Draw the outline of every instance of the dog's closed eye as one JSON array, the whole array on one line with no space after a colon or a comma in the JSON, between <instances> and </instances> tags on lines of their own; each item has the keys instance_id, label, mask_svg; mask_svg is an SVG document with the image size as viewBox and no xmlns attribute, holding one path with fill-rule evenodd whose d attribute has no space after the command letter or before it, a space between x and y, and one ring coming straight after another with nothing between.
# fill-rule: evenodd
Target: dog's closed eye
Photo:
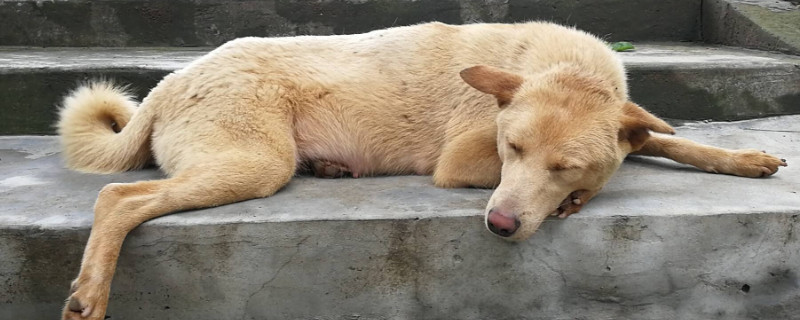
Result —
<instances>
[{"instance_id":1,"label":"dog's closed eye","mask_svg":"<svg viewBox=\"0 0 800 320\"><path fill-rule=\"evenodd\" d=\"M510 142L508 142L508 145L510 149L516 153L521 155L523 153L523 149L517 144Z\"/></svg>"},{"instance_id":2,"label":"dog's closed eye","mask_svg":"<svg viewBox=\"0 0 800 320\"><path fill-rule=\"evenodd\" d=\"M553 171L564 171L568 170L577 169L579 168L579 166L564 164L560 163L556 163L549 166L548 165L548 170Z\"/></svg>"},{"instance_id":3,"label":"dog's closed eye","mask_svg":"<svg viewBox=\"0 0 800 320\"><path fill-rule=\"evenodd\" d=\"M560 172L582 168L581 163L562 157L560 157L555 160L550 161L547 166L547 170L555 172Z\"/></svg>"}]
</instances>

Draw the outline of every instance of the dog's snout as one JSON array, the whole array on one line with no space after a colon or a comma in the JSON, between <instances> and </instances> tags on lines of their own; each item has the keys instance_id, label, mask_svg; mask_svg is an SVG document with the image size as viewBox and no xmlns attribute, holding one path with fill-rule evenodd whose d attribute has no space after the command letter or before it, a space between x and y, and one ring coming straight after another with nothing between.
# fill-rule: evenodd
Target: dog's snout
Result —
<instances>
[{"instance_id":1,"label":"dog's snout","mask_svg":"<svg viewBox=\"0 0 800 320\"><path fill-rule=\"evenodd\" d=\"M519 219L513 214L500 211L494 208L490 210L487 219L487 225L490 231L500 236L504 237L508 237L514 234L517 230L521 224Z\"/></svg>"}]
</instances>

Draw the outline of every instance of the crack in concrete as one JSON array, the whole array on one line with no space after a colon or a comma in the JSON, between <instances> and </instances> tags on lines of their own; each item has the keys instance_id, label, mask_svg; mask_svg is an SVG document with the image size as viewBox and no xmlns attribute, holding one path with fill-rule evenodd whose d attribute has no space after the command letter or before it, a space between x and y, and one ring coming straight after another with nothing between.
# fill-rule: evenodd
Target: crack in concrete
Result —
<instances>
[{"instance_id":1,"label":"crack in concrete","mask_svg":"<svg viewBox=\"0 0 800 320\"><path fill-rule=\"evenodd\" d=\"M791 239L793 235L794 223L795 222L797 221L797 215L793 215L791 218L791 222L789 224L789 229L787 233L786 239L783 241L783 245L786 246Z\"/></svg>"},{"instance_id":2,"label":"crack in concrete","mask_svg":"<svg viewBox=\"0 0 800 320\"><path fill-rule=\"evenodd\" d=\"M564 288L569 288L571 287L567 284L567 280L563 273L558 271L543 259L539 257L534 256L534 259L538 260L539 262L545 266L545 268L554 273L558 275L561 279L564 286Z\"/></svg>"},{"instance_id":3,"label":"crack in concrete","mask_svg":"<svg viewBox=\"0 0 800 320\"><path fill-rule=\"evenodd\" d=\"M744 130L754 131L769 132L789 133L800 133L800 131L796 130L776 130L766 129L748 128L741 128Z\"/></svg>"},{"instance_id":4,"label":"crack in concrete","mask_svg":"<svg viewBox=\"0 0 800 320\"><path fill-rule=\"evenodd\" d=\"M300 251L300 247L305 241L311 237L311 235L307 235L298 242L295 246L295 252L276 270L274 274L270 279L263 283L261 287L257 290L250 294L246 300L245 305L242 311L242 315L241 319L244 320L246 319L248 306L253 297L264 290L277 278L287 265L293 261Z\"/></svg>"}]
</instances>

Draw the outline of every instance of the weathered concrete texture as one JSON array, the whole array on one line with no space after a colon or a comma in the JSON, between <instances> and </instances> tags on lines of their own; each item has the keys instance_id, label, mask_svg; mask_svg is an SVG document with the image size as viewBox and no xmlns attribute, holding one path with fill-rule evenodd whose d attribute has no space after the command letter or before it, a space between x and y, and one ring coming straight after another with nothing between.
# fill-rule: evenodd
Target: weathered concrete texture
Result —
<instances>
[{"instance_id":1,"label":"weathered concrete texture","mask_svg":"<svg viewBox=\"0 0 800 320\"><path fill-rule=\"evenodd\" d=\"M618 40L699 40L701 0L595 0L590 2L550 0L331 0L310 1L298 0L250 0L246 1L224 0L198 0L164 1L153 0L65 1L8 0L0 2L0 45L50 46L212 46L242 36L318 35L359 33L381 28L426 22L435 20L449 23L482 22L508 22L544 19L566 23Z\"/></svg>"},{"instance_id":2,"label":"weathered concrete texture","mask_svg":"<svg viewBox=\"0 0 800 320\"><path fill-rule=\"evenodd\" d=\"M622 55L629 69L629 80L632 99L651 111L664 117L682 119L692 119L735 120L781 114L800 114L800 57L767 54L763 52L725 47L679 45L675 46L645 47L636 55Z\"/></svg>"},{"instance_id":3,"label":"weathered concrete texture","mask_svg":"<svg viewBox=\"0 0 800 320\"><path fill-rule=\"evenodd\" d=\"M630 0L598 0L586 1L574 0L570 1L558 0L508 0L509 19L505 21L525 21L533 18L549 20L569 25L574 25L598 35L610 41L618 41L628 39L636 41L700 41L701 1L671 0L648 0L644 1Z\"/></svg>"},{"instance_id":4,"label":"weathered concrete texture","mask_svg":"<svg viewBox=\"0 0 800 320\"><path fill-rule=\"evenodd\" d=\"M707 119L726 120L800 113L800 57L721 47L683 44L637 44L637 51L620 53L629 68L633 100L664 117L680 119ZM79 49L75 48L47 49L11 48L0 48L0 114L0 134L52 134L56 115L56 106L64 95L81 81L103 77L113 79L131 86L139 97L143 96L167 73L182 67L209 50L205 48L176 49L172 48L109 48Z\"/></svg>"},{"instance_id":5,"label":"weathered concrete texture","mask_svg":"<svg viewBox=\"0 0 800 320\"><path fill-rule=\"evenodd\" d=\"M795 54L800 54L800 5L796 2L769 0L708 0L703 2L703 40L707 42L743 47L765 50L778 51Z\"/></svg>"},{"instance_id":6,"label":"weathered concrete texture","mask_svg":"<svg viewBox=\"0 0 800 320\"><path fill-rule=\"evenodd\" d=\"M690 124L679 128L677 134L723 147L759 147L786 158L791 165L768 179L751 179L705 173L668 161L632 158L583 212L564 220L548 219L539 232L526 242L511 244L493 236L483 227L481 213L491 191L472 189L445 190L433 187L429 177L398 177L324 180L300 177L273 197L204 210L186 212L155 219L135 230L126 241L112 288L110 319L794 319L800 312L800 226L800 172L793 161L800 158L800 115L733 123ZM0 272L0 319L52 319L58 314L71 278L75 275L91 220L90 207L103 184L161 177L153 170L103 176L74 173L61 169L54 138L0 137Z\"/></svg>"}]
</instances>

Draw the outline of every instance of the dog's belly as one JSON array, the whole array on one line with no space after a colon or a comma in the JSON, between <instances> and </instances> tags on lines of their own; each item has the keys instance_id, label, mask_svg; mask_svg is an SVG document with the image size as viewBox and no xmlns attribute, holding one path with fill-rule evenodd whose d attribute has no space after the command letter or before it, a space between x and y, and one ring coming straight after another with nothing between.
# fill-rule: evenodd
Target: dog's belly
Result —
<instances>
[{"instance_id":1,"label":"dog's belly","mask_svg":"<svg viewBox=\"0 0 800 320\"><path fill-rule=\"evenodd\" d=\"M308 118L295 122L295 130L296 156L298 167L310 169L320 176L326 177L348 175L355 177L375 175L397 175L408 174L427 175L432 173L438 151L437 145L429 143L421 143L412 137L397 134L385 128L378 129L363 125L362 121L337 121L335 117L325 117L326 120L316 120ZM321 169L330 171L334 167L336 172L316 172ZM432 142L437 139L427 139Z\"/></svg>"},{"instance_id":2,"label":"dog's belly","mask_svg":"<svg viewBox=\"0 0 800 320\"><path fill-rule=\"evenodd\" d=\"M334 177L342 175L346 173L355 177L361 176L378 171L375 165L369 161L368 157L351 143L343 140L331 139L332 140L324 139L325 140L307 141L297 141L297 159L298 167L310 170L319 176ZM325 170L330 170L334 164L338 169L334 172L325 173Z\"/></svg>"},{"instance_id":3,"label":"dog's belly","mask_svg":"<svg viewBox=\"0 0 800 320\"><path fill-rule=\"evenodd\" d=\"M335 178L346 176L358 177L380 175L431 175L434 166L432 162L428 163L420 156L411 155L405 159L375 159L379 157L373 154L366 154L353 149L325 150L319 145L298 145L297 166L303 170L309 171L318 177Z\"/></svg>"},{"instance_id":4,"label":"dog's belly","mask_svg":"<svg viewBox=\"0 0 800 320\"><path fill-rule=\"evenodd\" d=\"M320 164L325 163L335 164L339 169L337 173L331 175L340 175L344 172L355 177L385 173L380 161L376 161L380 156L374 154L367 146L358 143L357 135L343 130L335 125L321 124L313 127L300 125L300 130L296 130L295 136L298 167L310 169L315 172L321 169ZM321 176L328 176L332 174L325 174ZM412 173L410 172L397 172L401 173Z\"/></svg>"}]
</instances>

